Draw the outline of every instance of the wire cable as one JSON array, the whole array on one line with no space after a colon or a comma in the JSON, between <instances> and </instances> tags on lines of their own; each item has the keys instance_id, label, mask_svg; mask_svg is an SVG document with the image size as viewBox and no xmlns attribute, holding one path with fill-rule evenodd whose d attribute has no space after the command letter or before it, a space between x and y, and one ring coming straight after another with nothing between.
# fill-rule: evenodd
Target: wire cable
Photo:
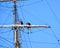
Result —
<instances>
[{"instance_id":1,"label":"wire cable","mask_svg":"<svg viewBox=\"0 0 60 48\"><path fill-rule=\"evenodd\" d=\"M20 33L19 31L19 37L22 42L22 35L24 36L24 40L26 41L24 32L23 31L23 35L22 32L19 28ZM28 48L27 43L27 41L26 44L27 48Z\"/></svg>"},{"instance_id":2,"label":"wire cable","mask_svg":"<svg viewBox=\"0 0 60 48\"><path fill-rule=\"evenodd\" d=\"M20 6L16 6L18 7L22 7L27 6L34 5L43 1L44 0L38 0L40 1L36 1L32 3ZM12 8L14 7L12 7L0 5L1 7Z\"/></svg>"},{"instance_id":3,"label":"wire cable","mask_svg":"<svg viewBox=\"0 0 60 48\"><path fill-rule=\"evenodd\" d=\"M37 42L35 41L35 43L39 43L43 44L41 43L46 44L57 44L59 43L55 43L43 42ZM52 33L53 31L53 35L56 39L58 42L58 38L55 34L53 30ZM49 32L48 35L50 35ZM34 41L30 41L33 42L34 42ZM28 42L28 41L27 40L27 42Z\"/></svg>"},{"instance_id":4,"label":"wire cable","mask_svg":"<svg viewBox=\"0 0 60 48\"><path fill-rule=\"evenodd\" d=\"M2 32L0 30L0 33L8 33L12 31L13 30L10 30Z\"/></svg>"},{"instance_id":5,"label":"wire cable","mask_svg":"<svg viewBox=\"0 0 60 48\"><path fill-rule=\"evenodd\" d=\"M3 26L5 24L8 19L9 22L9 17L12 17L10 15L10 11L6 16L6 18L3 23Z\"/></svg>"},{"instance_id":6,"label":"wire cable","mask_svg":"<svg viewBox=\"0 0 60 48\"><path fill-rule=\"evenodd\" d=\"M34 5L38 3L40 3L44 0L38 0L40 1L36 1L32 3L20 6L17 7L22 7Z\"/></svg>"},{"instance_id":7,"label":"wire cable","mask_svg":"<svg viewBox=\"0 0 60 48\"><path fill-rule=\"evenodd\" d=\"M60 22L56 14L55 13L47 0L45 0L48 6L56 19L59 24L60 24Z\"/></svg>"},{"instance_id":8,"label":"wire cable","mask_svg":"<svg viewBox=\"0 0 60 48\"><path fill-rule=\"evenodd\" d=\"M52 31L53 35L56 39L58 41L59 41L58 38L55 33L51 28L50 30ZM50 33L46 32L44 33L48 33L46 34L51 35ZM38 31L43 31L41 30L40 30ZM45 31L45 30L44 29L44 31Z\"/></svg>"},{"instance_id":9,"label":"wire cable","mask_svg":"<svg viewBox=\"0 0 60 48\"><path fill-rule=\"evenodd\" d=\"M23 33L25 43L26 41L26 45L27 47L25 48L29 48L28 47L25 36L24 31Z\"/></svg>"},{"instance_id":10,"label":"wire cable","mask_svg":"<svg viewBox=\"0 0 60 48\"><path fill-rule=\"evenodd\" d=\"M33 47L31 46L31 41L30 41L29 35L28 38L29 38L30 46L31 46L31 48ZM43 43L44 44L44 42L36 42L36 43ZM28 6L33 4L29 4L25 6ZM57 39L56 35L54 35L56 38ZM51 43L51 44L55 44L55 43ZM47 44L50 44L50 43L47 43ZM34 41L32 41L33 43ZM6 41L8 41L6 40ZM35 4L35 3L34 3ZM5 38L4 38L5 39ZM46 42L45 43L46 43Z\"/></svg>"},{"instance_id":11,"label":"wire cable","mask_svg":"<svg viewBox=\"0 0 60 48\"><path fill-rule=\"evenodd\" d=\"M58 46L58 42L56 46L55 48L59 47Z\"/></svg>"},{"instance_id":12,"label":"wire cable","mask_svg":"<svg viewBox=\"0 0 60 48\"><path fill-rule=\"evenodd\" d=\"M60 43L59 44L60 40L58 40L58 42L55 48L58 48L58 46Z\"/></svg>"},{"instance_id":13,"label":"wire cable","mask_svg":"<svg viewBox=\"0 0 60 48\"><path fill-rule=\"evenodd\" d=\"M8 39L0 36L0 41L1 39L4 40L13 45L13 42L12 42L8 40L6 40Z\"/></svg>"},{"instance_id":14,"label":"wire cable","mask_svg":"<svg viewBox=\"0 0 60 48\"><path fill-rule=\"evenodd\" d=\"M6 4L7 5L6 3L8 3L8 2L4 2L2 3L2 2L0 2L0 7L5 7L5 8L13 8L9 6L4 6ZM10 3L9 4L10 4Z\"/></svg>"},{"instance_id":15,"label":"wire cable","mask_svg":"<svg viewBox=\"0 0 60 48\"><path fill-rule=\"evenodd\" d=\"M25 23L25 17L24 16L23 9L24 8L20 7L21 11L21 14L24 20Z\"/></svg>"},{"instance_id":16,"label":"wire cable","mask_svg":"<svg viewBox=\"0 0 60 48\"><path fill-rule=\"evenodd\" d=\"M28 16L35 16L33 14L25 9L22 8L22 11L26 14L31 14ZM25 17L23 17L24 19L25 21ZM30 19L29 19L30 21L32 20ZM25 14L24 16L26 16ZM23 13L22 12L22 14L23 14Z\"/></svg>"},{"instance_id":17,"label":"wire cable","mask_svg":"<svg viewBox=\"0 0 60 48\"><path fill-rule=\"evenodd\" d=\"M0 7L7 8L14 8L12 7L0 5Z\"/></svg>"},{"instance_id":18,"label":"wire cable","mask_svg":"<svg viewBox=\"0 0 60 48\"><path fill-rule=\"evenodd\" d=\"M39 31L43 31L44 30L45 32L45 29L41 30L43 29L38 29L35 31L32 30L32 34L39 33ZM28 34L28 32L23 32L26 34Z\"/></svg>"},{"instance_id":19,"label":"wire cable","mask_svg":"<svg viewBox=\"0 0 60 48\"><path fill-rule=\"evenodd\" d=\"M32 47L31 43L30 38L28 33L29 44L30 42L30 47L32 48Z\"/></svg>"},{"instance_id":20,"label":"wire cable","mask_svg":"<svg viewBox=\"0 0 60 48\"><path fill-rule=\"evenodd\" d=\"M35 33L39 33L39 31L45 31L46 29L41 30L43 29L36 29L38 30L31 32L34 34Z\"/></svg>"},{"instance_id":21,"label":"wire cable","mask_svg":"<svg viewBox=\"0 0 60 48\"><path fill-rule=\"evenodd\" d=\"M20 7L22 16L23 16L23 17L25 23L25 18L23 14L24 14L23 11L23 10L22 6L18 6L16 7ZM40 1L37 1L33 3L26 5L27 6L35 4L41 2L43 0L38 0ZM23 6L26 6L24 4L23 2ZM25 12L26 12L26 11L25 10ZM28 12L27 11L27 13L28 13Z\"/></svg>"},{"instance_id":22,"label":"wire cable","mask_svg":"<svg viewBox=\"0 0 60 48\"><path fill-rule=\"evenodd\" d=\"M46 42L42 42L34 41L30 41L32 43L44 44L56 44L58 43ZM24 42L29 42L29 41L21 40Z\"/></svg>"},{"instance_id":23,"label":"wire cable","mask_svg":"<svg viewBox=\"0 0 60 48\"><path fill-rule=\"evenodd\" d=\"M56 36L55 32L51 29L50 29L52 32L57 41L58 41L59 38Z\"/></svg>"},{"instance_id":24,"label":"wire cable","mask_svg":"<svg viewBox=\"0 0 60 48\"><path fill-rule=\"evenodd\" d=\"M49 29L52 31L53 35L58 42L59 39L56 35L54 31L53 32L52 28ZM48 35L52 35L50 33L46 32L43 33L47 33Z\"/></svg>"},{"instance_id":25,"label":"wire cable","mask_svg":"<svg viewBox=\"0 0 60 48\"><path fill-rule=\"evenodd\" d=\"M0 47L9 48L9 47L1 45L0 46Z\"/></svg>"}]
</instances>

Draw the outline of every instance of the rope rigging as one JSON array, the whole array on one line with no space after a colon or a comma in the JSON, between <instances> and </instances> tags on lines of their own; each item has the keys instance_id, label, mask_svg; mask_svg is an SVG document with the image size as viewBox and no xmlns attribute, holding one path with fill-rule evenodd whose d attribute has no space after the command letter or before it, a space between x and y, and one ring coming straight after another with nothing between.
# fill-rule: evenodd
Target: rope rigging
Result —
<instances>
[{"instance_id":1,"label":"rope rigging","mask_svg":"<svg viewBox=\"0 0 60 48\"><path fill-rule=\"evenodd\" d=\"M29 4L26 4L25 6L25 4L21 6L16 6L18 7L22 7L34 5L38 3L40 3L44 0L40 0L33 2ZM12 8L14 7L12 7L1 5L1 7Z\"/></svg>"},{"instance_id":2,"label":"rope rigging","mask_svg":"<svg viewBox=\"0 0 60 48\"><path fill-rule=\"evenodd\" d=\"M48 43L48 42L36 42L36 41L30 41L30 37L28 35L30 46L32 48L31 42L34 42L35 43L36 42L36 43L40 43L40 44L43 43L43 44L56 44L56 43ZM30 5L36 4L36 3L41 3L39 1L30 4L32 4L24 5L22 7L24 7L24 6L30 6ZM19 20L18 14L17 16L19 21L20 21L19 24L22 24L23 25L23 21L22 20ZM2 7L12 8L12 7L8 7L8 6L2 6ZM57 39L56 35L54 34L55 37ZM31 25L31 24L27 24L27 25ZM21 6L18 6L18 7L21 7ZM30 28L30 27L27 27L27 28ZM24 38L25 38L25 35L24 35ZM26 46L27 46L27 43L26 43ZM26 42L26 39L25 42ZM22 13L23 14L23 13ZM8 31L7 31L8 32ZM4 39L5 39L5 38ZM6 40L7 41L7 40ZM9 42L9 41L8 41ZM28 42L28 41L27 41ZM28 48L28 47L27 48Z\"/></svg>"},{"instance_id":3,"label":"rope rigging","mask_svg":"<svg viewBox=\"0 0 60 48\"><path fill-rule=\"evenodd\" d=\"M47 0L45 0L48 6L56 19L59 24L60 24L60 20L58 18L56 14L49 3Z\"/></svg>"}]
</instances>

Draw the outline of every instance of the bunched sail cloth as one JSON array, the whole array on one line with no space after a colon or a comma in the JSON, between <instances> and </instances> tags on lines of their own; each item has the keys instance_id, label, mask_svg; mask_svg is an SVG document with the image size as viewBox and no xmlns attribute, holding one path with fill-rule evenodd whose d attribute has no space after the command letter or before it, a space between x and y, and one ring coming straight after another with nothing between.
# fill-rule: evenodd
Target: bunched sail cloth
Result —
<instances>
[{"instance_id":1,"label":"bunched sail cloth","mask_svg":"<svg viewBox=\"0 0 60 48\"><path fill-rule=\"evenodd\" d=\"M25 25L27 24L23 25L16 24L12 24L10 25L0 25L0 28L15 28L13 27L21 28L25 28L29 27L34 28L52 28L48 25Z\"/></svg>"}]
</instances>

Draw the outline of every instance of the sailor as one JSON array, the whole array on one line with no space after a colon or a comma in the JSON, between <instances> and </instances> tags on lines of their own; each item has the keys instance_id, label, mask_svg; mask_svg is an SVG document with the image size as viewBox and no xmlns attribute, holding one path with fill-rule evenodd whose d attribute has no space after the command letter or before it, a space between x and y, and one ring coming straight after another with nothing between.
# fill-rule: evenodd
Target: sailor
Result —
<instances>
[{"instance_id":1,"label":"sailor","mask_svg":"<svg viewBox=\"0 0 60 48\"><path fill-rule=\"evenodd\" d=\"M31 27L27 27L28 31L28 35L30 31L31 33ZM29 22L27 22L26 25L31 25L31 23Z\"/></svg>"},{"instance_id":2,"label":"sailor","mask_svg":"<svg viewBox=\"0 0 60 48\"><path fill-rule=\"evenodd\" d=\"M18 24L21 25L23 25L23 21L21 19ZM19 29L24 32L24 27L23 27L21 28Z\"/></svg>"},{"instance_id":3,"label":"sailor","mask_svg":"<svg viewBox=\"0 0 60 48\"><path fill-rule=\"evenodd\" d=\"M29 22L27 22L26 25L31 25L31 23ZM26 28L30 28L32 27L28 27Z\"/></svg>"},{"instance_id":4,"label":"sailor","mask_svg":"<svg viewBox=\"0 0 60 48\"><path fill-rule=\"evenodd\" d=\"M21 19L19 22L20 25L23 25L23 21Z\"/></svg>"}]
</instances>

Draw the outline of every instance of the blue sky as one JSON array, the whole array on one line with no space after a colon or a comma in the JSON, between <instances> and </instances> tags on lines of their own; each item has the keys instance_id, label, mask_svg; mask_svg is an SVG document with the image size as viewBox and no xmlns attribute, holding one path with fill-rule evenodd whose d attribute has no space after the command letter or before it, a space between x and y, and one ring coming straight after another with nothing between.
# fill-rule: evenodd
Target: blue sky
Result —
<instances>
[{"instance_id":1,"label":"blue sky","mask_svg":"<svg viewBox=\"0 0 60 48\"><path fill-rule=\"evenodd\" d=\"M28 34L27 35L28 30L26 29L24 29L24 32L20 31L19 32L19 39L20 39L22 43L21 48L60 48L60 36L59 38L60 34L60 31L59 33L60 29L60 18L59 20L60 16L60 0L32 0L34 1L30 0L26 0L28 1L21 2L17 2L17 14L18 18L23 20L24 24L27 22L30 22L32 24L39 25L43 24L41 25L45 24L43 25L49 25L52 27L50 28L44 28L38 29L36 28L32 29L32 33ZM5 25L9 24L13 24L14 23L14 19L13 16L14 18L13 13L13 3L11 2L5 2L1 3L0 1L0 25L2 25L7 24ZM14 40L13 36L14 38L13 30L10 28L11 29L7 28L8 29L2 28L4 29L0 28L0 48L8 48L6 47L10 48L14 48L14 44L12 43L14 43L13 38ZM20 37L21 35L21 39Z\"/></svg>"}]
</instances>

